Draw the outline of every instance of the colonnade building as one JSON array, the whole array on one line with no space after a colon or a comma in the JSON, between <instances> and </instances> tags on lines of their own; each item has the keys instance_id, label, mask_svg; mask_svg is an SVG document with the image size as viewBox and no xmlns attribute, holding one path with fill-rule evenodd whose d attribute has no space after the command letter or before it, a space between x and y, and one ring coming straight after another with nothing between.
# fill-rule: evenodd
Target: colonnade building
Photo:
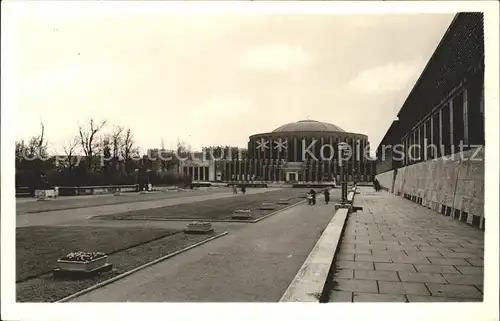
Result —
<instances>
[{"instance_id":1,"label":"colonnade building","mask_svg":"<svg viewBox=\"0 0 500 321\"><path fill-rule=\"evenodd\" d=\"M376 177L383 188L450 217L484 229L486 212L484 208L485 184L485 98L485 67L484 18L481 12L464 12L456 15L407 98L377 149L378 161L376 171Z\"/></svg>"},{"instance_id":2,"label":"colonnade building","mask_svg":"<svg viewBox=\"0 0 500 321\"><path fill-rule=\"evenodd\" d=\"M191 176L194 181L253 181L280 182L323 182L340 181L341 165L347 181L371 181L374 175L375 163L369 156L369 146L368 137L363 134L348 132L337 126L329 123L312 120L303 120L283 125L270 132L251 135L246 150L233 153L228 157L221 159L203 159L184 161L181 167L184 173ZM342 141L349 146L349 155L344 155L342 165L339 156L339 145Z\"/></svg>"}]
</instances>

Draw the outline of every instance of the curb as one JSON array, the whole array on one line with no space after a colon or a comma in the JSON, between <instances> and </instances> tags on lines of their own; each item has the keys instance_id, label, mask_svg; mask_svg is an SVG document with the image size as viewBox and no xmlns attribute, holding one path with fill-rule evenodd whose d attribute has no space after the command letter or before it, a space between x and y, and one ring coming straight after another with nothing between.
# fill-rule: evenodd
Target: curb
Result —
<instances>
[{"instance_id":1,"label":"curb","mask_svg":"<svg viewBox=\"0 0 500 321\"><path fill-rule=\"evenodd\" d=\"M324 231L302 266L281 298L279 302L310 302L319 303L324 291L327 280L328 279L335 255L339 246L341 238L348 215L348 208L343 208L338 210Z\"/></svg>"},{"instance_id":2,"label":"curb","mask_svg":"<svg viewBox=\"0 0 500 321\"><path fill-rule=\"evenodd\" d=\"M59 300L53 303L63 303L104 286L117 281L136 272L165 260L182 253L191 249L202 245L208 242L226 235L229 233L226 231L199 242L177 251L171 253L128 271L102 282L68 296Z\"/></svg>"},{"instance_id":3,"label":"curb","mask_svg":"<svg viewBox=\"0 0 500 321\"><path fill-rule=\"evenodd\" d=\"M328 289L328 284L335 266L334 259L340 246L344 228L351 211L352 203L347 207L338 209L303 264L287 289L281 298L279 302L303 302L320 303L325 302L325 297L329 293L325 293Z\"/></svg>"},{"instance_id":4,"label":"curb","mask_svg":"<svg viewBox=\"0 0 500 321\"><path fill-rule=\"evenodd\" d=\"M150 221L171 222L200 221L216 223L220 222L225 223L256 223L271 216L279 213L286 210L303 203L307 200L303 200L296 203L283 208L265 215L259 218L252 220L238 220L236 219L232 220L224 219L226 220L208 219L206 220L193 218L193 219L178 218L178 219L173 218L173 219L158 219L149 218L144 220L132 219L121 219L115 221ZM99 220L108 221L107 219L96 217L91 218L95 220Z\"/></svg>"},{"instance_id":5,"label":"curb","mask_svg":"<svg viewBox=\"0 0 500 321\"><path fill-rule=\"evenodd\" d=\"M305 202L307 200L303 200L296 203L283 208L274 212L268 214L264 216L254 220L250 221L252 223L256 223L269 217L282 212L296 206Z\"/></svg>"}]
</instances>

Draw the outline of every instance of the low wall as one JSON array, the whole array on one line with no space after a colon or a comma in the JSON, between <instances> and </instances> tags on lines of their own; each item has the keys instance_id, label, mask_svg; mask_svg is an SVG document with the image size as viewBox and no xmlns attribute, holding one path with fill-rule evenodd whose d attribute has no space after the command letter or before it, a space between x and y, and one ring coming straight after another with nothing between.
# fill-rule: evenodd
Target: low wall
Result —
<instances>
[{"instance_id":1,"label":"low wall","mask_svg":"<svg viewBox=\"0 0 500 321\"><path fill-rule=\"evenodd\" d=\"M459 219L470 224L484 229L485 220L484 203L484 147L464 152L462 156L457 154L408 166L376 175L377 179L383 188L393 193L404 197L455 219Z\"/></svg>"}]
</instances>

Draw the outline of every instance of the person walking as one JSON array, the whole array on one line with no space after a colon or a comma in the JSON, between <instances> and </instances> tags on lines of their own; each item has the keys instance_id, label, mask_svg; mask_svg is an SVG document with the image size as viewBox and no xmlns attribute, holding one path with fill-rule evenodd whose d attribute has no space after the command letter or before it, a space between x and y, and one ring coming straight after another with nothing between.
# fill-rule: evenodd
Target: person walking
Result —
<instances>
[{"instance_id":1,"label":"person walking","mask_svg":"<svg viewBox=\"0 0 500 321\"><path fill-rule=\"evenodd\" d=\"M325 188L324 193L325 199L325 203L328 204L330 200L330 193L328 188Z\"/></svg>"},{"instance_id":2,"label":"person walking","mask_svg":"<svg viewBox=\"0 0 500 321\"><path fill-rule=\"evenodd\" d=\"M309 205L315 205L316 203L316 191L315 193L314 189L311 189L309 193Z\"/></svg>"},{"instance_id":3,"label":"person walking","mask_svg":"<svg viewBox=\"0 0 500 321\"><path fill-rule=\"evenodd\" d=\"M246 187L244 186L242 186L241 189L242 194L245 194L246 192Z\"/></svg>"},{"instance_id":4,"label":"person walking","mask_svg":"<svg viewBox=\"0 0 500 321\"><path fill-rule=\"evenodd\" d=\"M236 185L233 185L233 195L238 193Z\"/></svg>"}]
</instances>

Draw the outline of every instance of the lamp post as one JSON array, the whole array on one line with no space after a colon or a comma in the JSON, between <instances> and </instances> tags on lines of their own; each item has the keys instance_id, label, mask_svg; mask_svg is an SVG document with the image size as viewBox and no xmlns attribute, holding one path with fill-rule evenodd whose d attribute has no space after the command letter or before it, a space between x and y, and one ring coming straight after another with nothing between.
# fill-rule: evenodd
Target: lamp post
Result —
<instances>
[{"instance_id":1,"label":"lamp post","mask_svg":"<svg viewBox=\"0 0 500 321\"><path fill-rule=\"evenodd\" d=\"M340 168L341 188L341 205L345 205L347 201L347 183L345 178L344 163L344 151L350 146L346 143L342 141L339 145Z\"/></svg>"}]
</instances>

